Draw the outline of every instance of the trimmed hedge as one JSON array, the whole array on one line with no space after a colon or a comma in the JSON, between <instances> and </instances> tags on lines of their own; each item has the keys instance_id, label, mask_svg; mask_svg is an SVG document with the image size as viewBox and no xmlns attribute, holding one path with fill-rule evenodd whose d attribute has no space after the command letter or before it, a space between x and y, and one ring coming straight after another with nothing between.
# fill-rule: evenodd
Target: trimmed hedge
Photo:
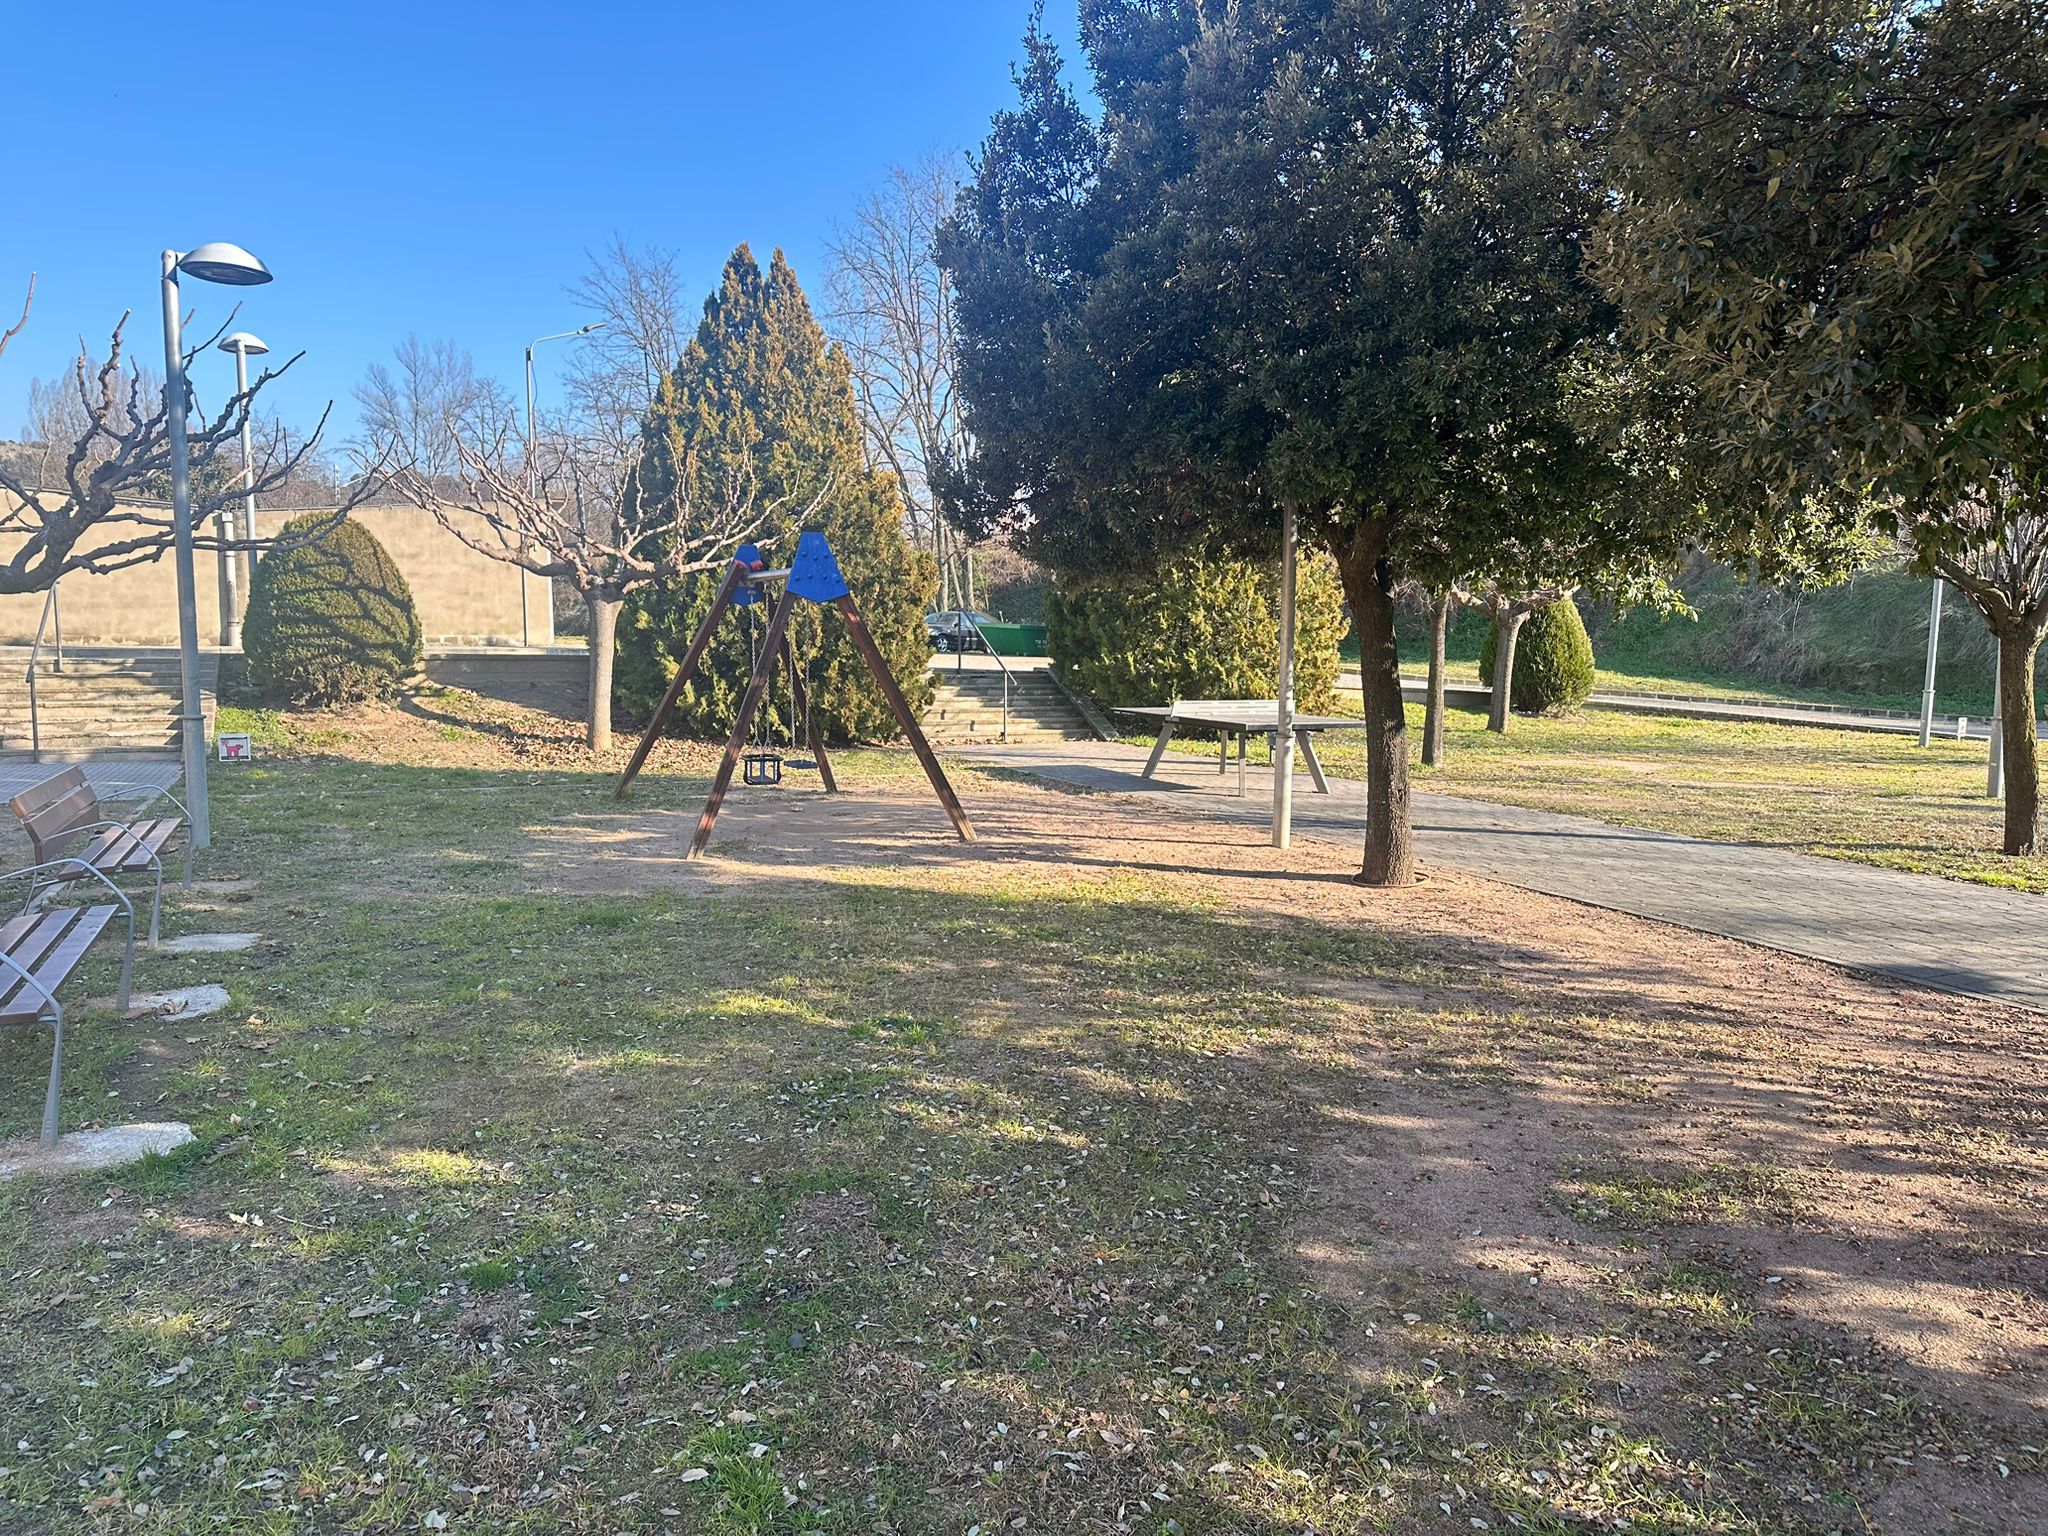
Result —
<instances>
[{"instance_id":1,"label":"trimmed hedge","mask_svg":"<svg viewBox=\"0 0 2048 1536\"><path fill-rule=\"evenodd\" d=\"M244 628L244 649L253 685L294 705L328 706L390 696L419 666L422 654L421 625L406 581L380 542L360 524L348 518L306 543L293 544L329 514L314 514L288 522L280 536L280 547L256 565Z\"/></svg>"},{"instance_id":2,"label":"trimmed hedge","mask_svg":"<svg viewBox=\"0 0 2048 1536\"><path fill-rule=\"evenodd\" d=\"M1064 682L1110 705L1157 705L1184 698L1271 697L1278 663L1277 572L1265 563L1189 557L1176 562L1149 581L1103 580L1057 586L1047 601L1048 648ZM1326 711L1334 706L1339 644L1347 628L1336 564L1326 555L1304 553L1300 560L1297 599L1296 705L1306 712Z\"/></svg>"},{"instance_id":3,"label":"trimmed hedge","mask_svg":"<svg viewBox=\"0 0 2048 1536\"><path fill-rule=\"evenodd\" d=\"M1516 644L1514 673L1510 690L1510 705L1517 713L1534 714L1574 708L1588 699L1595 681L1595 662L1588 633L1575 603L1567 598L1535 611L1524 625ZM1480 671L1482 682L1492 686L1498 632L1489 626L1481 648Z\"/></svg>"}]
</instances>

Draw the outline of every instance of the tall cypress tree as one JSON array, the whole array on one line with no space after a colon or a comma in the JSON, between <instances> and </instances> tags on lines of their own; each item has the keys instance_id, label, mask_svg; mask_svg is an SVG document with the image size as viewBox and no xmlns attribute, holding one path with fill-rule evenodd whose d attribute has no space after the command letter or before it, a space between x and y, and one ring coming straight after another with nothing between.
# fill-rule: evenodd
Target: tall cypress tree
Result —
<instances>
[{"instance_id":1,"label":"tall cypress tree","mask_svg":"<svg viewBox=\"0 0 2048 1536\"><path fill-rule=\"evenodd\" d=\"M745 496L770 512L757 542L786 560L804 528L822 531L913 711L930 700L929 649L922 620L937 586L936 564L906 537L899 489L887 474L867 465L847 361L824 337L794 273L778 249L765 275L747 246L736 249L677 368L666 378L647 420L646 493L663 496L678 485L697 506ZM651 715L719 584L714 574L688 577L629 604L620 626L615 696L631 714ZM897 733L893 716L837 620L801 603L790 628L821 728L834 739L890 739ZM728 619L678 703L670 728L681 734L718 736L729 728L751 663L750 626L765 633L765 610L751 618ZM787 691L778 680L780 717L787 721Z\"/></svg>"}]
</instances>

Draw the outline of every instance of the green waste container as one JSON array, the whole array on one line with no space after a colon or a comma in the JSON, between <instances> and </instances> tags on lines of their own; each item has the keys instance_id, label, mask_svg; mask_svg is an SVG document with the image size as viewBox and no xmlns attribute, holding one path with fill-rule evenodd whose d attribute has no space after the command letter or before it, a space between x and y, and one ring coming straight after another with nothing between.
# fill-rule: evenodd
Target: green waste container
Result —
<instances>
[{"instance_id":1,"label":"green waste container","mask_svg":"<svg viewBox=\"0 0 2048 1536\"><path fill-rule=\"evenodd\" d=\"M1047 628L1041 624L1024 624L995 622L980 624L980 631L992 650L1004 656L1042 656L1046 654Z\"/></svg>"}]
</instances>

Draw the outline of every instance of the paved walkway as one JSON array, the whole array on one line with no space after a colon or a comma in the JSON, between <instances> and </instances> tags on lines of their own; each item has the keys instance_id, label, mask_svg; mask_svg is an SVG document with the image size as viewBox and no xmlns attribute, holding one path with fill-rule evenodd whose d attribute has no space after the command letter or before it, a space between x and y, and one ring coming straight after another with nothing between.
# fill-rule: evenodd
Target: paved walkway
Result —
<instances>
[{"instance_id":1,"label":"paved walkway","mask_svg":"<svg viewBox=\"0 0 2048 1536\"><path fill-rule=\"evenodd\" d=\"M1454 796L1417 792L1412 805L1420 859L1520 886L1868 971L2048 1012L2048 898L1766 848L1713 842ZM1214 759L1169 753L1151 782L1140 778L1147 750L1118 743L1065 742L967 748L962 755L1079 788L1130 796L1166 814L1210 816L1270 826L1271 770L1253 768L1245 798L1236 796L1237 773L1218 775ZM1364 784L1333 778L1331 796L1316 795L1304 775L1295 792L1295 826L1302 834L1357 844L1365 826Z\"/></svg>"},{"instance_id":2,"label":"paved walkway","mask_svg":"<svg viewBox=\"0 0 2048 1536\"><path fill-rule=\"evenodd\" d=\"M134 798L149 790L172 790L181 775L177 759L135 756L95 758L81 762L96 793L106 799ZM40 762L25 756L0 756L0 803L71 765L71 760L62 760L46 755ZM4 803L0 805L0 817L6 814Z\"/></svg>"}]
</instances>

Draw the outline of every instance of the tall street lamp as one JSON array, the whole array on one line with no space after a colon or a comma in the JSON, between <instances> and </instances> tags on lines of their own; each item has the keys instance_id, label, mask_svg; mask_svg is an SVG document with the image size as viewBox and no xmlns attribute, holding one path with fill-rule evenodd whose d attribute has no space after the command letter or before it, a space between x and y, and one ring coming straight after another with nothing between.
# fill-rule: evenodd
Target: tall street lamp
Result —
<instances>
[{"instance_id":1,"label":"tall street lamp","mask_svg":"<svg viewBox=\"0 0 2048 1536\"><path fill-rule=\"evenodd\" d=\"M537 496L537 481L534 464L536 438L534 353L537 346L549 341L585 336L602 328L602 322L594 322L579 329L540 337L528 343L525 350L526 424L526 478L529 497ZM527 572L519 566L522 627L522 644L531 645L531 629L528 608ZM551 641L553 637L552 609L550 604L548 631Z\"/></svg>"},{"instance_id":2,"label":"tall street lamp","mask_svg":"<svg viewBox=\"0 0 2048 1536\"><path fill-rule=\"evenodd\" d=\"M179 607L181 703L180 738L192 847L202 850L210 845L204 726L199 673L193 533L190 514L189 459L186 419L186 382L182 350L179 275L225 285L246 287L270 282L272 276L262 262L238 245L212 241L186 253L166 249L162 254L161 295L165 345L165 398L171 450L174 552Z\"/></svg>"},{"instance_id":3,"label":"tall street lamp","mask_svg":"<svg viewBox=\"0 0 2048 1536\"><path fill-rule=\"evenodd\" d=\"M231 650L241 648L242 613L252 578L252 551L247 546L235 552L223 547L220 566L223 644ZM246 546L256 538L253 462L251 444L251 422L245 409L240 430L240 442L244 495L243 525L239 536ZM236 360L237 395L248 394L248 357L268 354L267 345L250 332L237 331L218 342L218 349L232 354ZM224 539L235 538L234 513L223 507L219 520Z\"/></svg>"}]
</instances>

